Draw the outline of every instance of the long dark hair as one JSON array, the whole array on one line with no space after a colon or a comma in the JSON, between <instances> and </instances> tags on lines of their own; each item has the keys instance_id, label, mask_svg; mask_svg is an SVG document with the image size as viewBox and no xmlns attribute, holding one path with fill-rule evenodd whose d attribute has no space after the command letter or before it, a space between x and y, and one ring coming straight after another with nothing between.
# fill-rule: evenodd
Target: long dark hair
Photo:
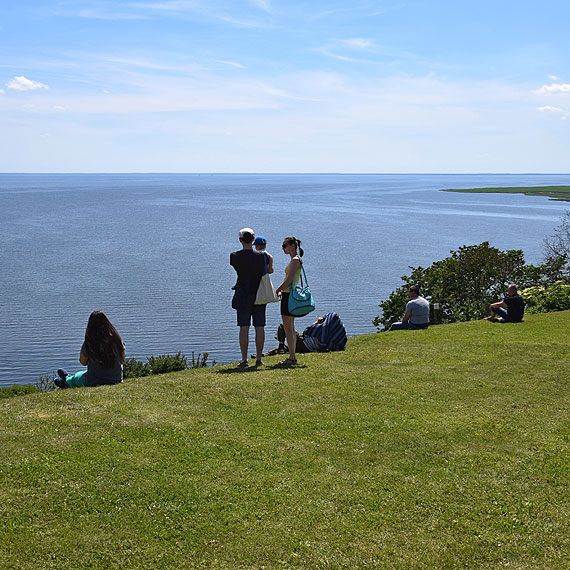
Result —
<instances>
[{"instance_id":1,"label":"long dark hair","mask_svg":"<svg viewBox=\"0 0 570 570\"><path fill-rule=\"evenodd\" d=\"M125 360L125 353L123 341L115 328L104 313L96 310L91 313L87 324L85 336L85 344L89 357L98 361L106 368L112 368L115 362L116 354L113 348L114 344L119 353L123 363Z\"/></svg>"},{"instance_id":2,"label":"long dark hair","mask_svg":"<svg viewBox=\"0 0 570 570\"><path fill-rule=\"evenodd\" d=\"M283 243L285 243L289 245L293 244L298 251L299 256L301 257L304 255L304 251L302 247L301 246L301 240L298 239L293 236L288 236L284 238Z\"/></svg>"}]
</instances>

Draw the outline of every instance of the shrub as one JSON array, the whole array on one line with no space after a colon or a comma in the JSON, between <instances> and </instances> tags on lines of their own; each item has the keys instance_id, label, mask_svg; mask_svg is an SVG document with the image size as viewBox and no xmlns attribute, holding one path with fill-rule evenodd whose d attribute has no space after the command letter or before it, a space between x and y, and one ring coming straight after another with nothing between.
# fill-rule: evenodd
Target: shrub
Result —
<instances>
[{"instance_id":1,"label":"shrub","mask_svg":"<svg viewBox=\"0 0 570 570\"><path fill-rule=\"evenodd\" d=\"M175 354L167 354L156 356L152 355L146 358L148 362L144 363L133 358L127 358L124 363L123 372L124 378L141 377L178 371L189 369L207 367L208 352L196 354L193 351L190 362L183 353L179 352ZM214 359L212 366L217 363Z\"/></svg>"},{"instance_id":2,"label":"shrub","mask_svg":"<svg viewBox=\"0 0 570 570\"><path fill-rule=\"evenodd\" d=\"M133 358L126 358L123 367L123 377L125 378L142 377L150 375L151 371L148 363L144 363Z\"/></svg>"},{"instance_id":3,"label":"shrub","mask_svg":"<svg viewBox=\"0 0 570 570\"><path fill-rule=\"evenodd\" d=\"M26 384L22 385L14 385L10 387L0 387L0 399L3 399L23 395L40 391L40 388L32 384Z\"/></svg>"},{"instance_id":4,"label":"shrub","mask_svg":"<svg viewBox=\"0 0 570 570\"><path fill-rule=\"evenodd\" d=\"M520 293L524 300L526 306L525 310L531 313L539 313L566 310L570 310L570 285L566 285L562 281L558 281L553 284L545 287L537 286L527 288L521 291Z\"/></svg>"},{"instance_id":5,"label":"shrub","mask_svg":"<svg viewBox=\"0 0 570 570\"><path fill-rule=\"evenodd\" d=\"M151 355L151 356L147 358L150 369L152 374L160 374L184 370L188 368L186 357L180 352L173 355L169 354L160 355L156 357Z\"/></svg>"}]
</instances>

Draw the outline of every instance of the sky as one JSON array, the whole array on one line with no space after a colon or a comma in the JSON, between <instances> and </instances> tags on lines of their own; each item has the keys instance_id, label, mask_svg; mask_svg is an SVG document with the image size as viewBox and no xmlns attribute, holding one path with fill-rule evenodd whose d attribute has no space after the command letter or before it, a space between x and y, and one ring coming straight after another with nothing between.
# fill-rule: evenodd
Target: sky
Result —
<instances>
[{"instance_id":1,"label":"sky","mask_svg":"<svg viewBox=\"0 0 570 570\"><path fill-rule=\"evenodd\" d=\"M566 173L570 171L570 1L500 0L457 1L293 0L0 0L0 172L266 172L429 173L527 172Z\"/></svg>"}]
</instances>

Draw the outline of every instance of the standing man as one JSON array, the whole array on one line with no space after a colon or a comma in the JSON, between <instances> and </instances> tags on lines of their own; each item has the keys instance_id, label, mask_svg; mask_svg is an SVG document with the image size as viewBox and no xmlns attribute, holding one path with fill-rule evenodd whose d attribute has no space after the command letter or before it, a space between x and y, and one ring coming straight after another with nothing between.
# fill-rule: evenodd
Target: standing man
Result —
<instances>
[{"instance_id":1,"label":"standing man","mask_svg":"<svg viewBox=\"0 0 570 570\"><path fill-rule=\"evenodd\" d=\"M489 308L490 308L491 316L487 318L487 320L504 323L511 322L522 322L525 305L523 298L518 293L516 284L511 283L508 288L507 295L503 301L492 303Z\"/></svg>"},{"instance_id":2,"label":"standing man","mask_svg":"<svg viewBox=\"0 0 570 570\"><path fill-rule=\"evenodd\" d=\"M420 289L419 285L413 285L409 287L407 294L410 300L406 305L405 313L401 322L396 322L392 324L388 331L426 329L429 325L429 302L424 298L420 296Z\"/></svg>"},{"instance_id":3,"label":"standing man","mask_svg":"<svg viewBox=\"0 0 570 570\"><path fill-rule=\"evenodd\" d=\"M232 306L237 312L237 324L240 328L239 335L239 340L242 358L238 366L244 369L248 364L247 358L249 339L249 329L252 320L255 328L256 360L256 366L262 365L262 356L265 337L265 317L266 305L254 305L260 280L265 270L264 256L259 252L253 250L254 232L251 228L242 228L239 233L239 240L242 246L241 250L230 253L230 264L237 273L237 281Z\"/></svg>"}]
</instances>

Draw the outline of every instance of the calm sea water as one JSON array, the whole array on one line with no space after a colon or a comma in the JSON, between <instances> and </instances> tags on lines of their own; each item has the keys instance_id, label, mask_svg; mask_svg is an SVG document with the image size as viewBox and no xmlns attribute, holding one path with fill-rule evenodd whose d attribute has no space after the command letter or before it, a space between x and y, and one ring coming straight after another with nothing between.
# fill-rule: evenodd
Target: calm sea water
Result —
<instances>
[{"instance_id":1,"label":"calm sea water","mask_svg":"<svg viewBox=\"0 0 570 570\"><path fill-rule=\"evenodd\" d=\"M500 249L523 249L528 262L540 261L542 239L552 231L569 204L519 195L443 193L439 189L491 186L570 184L570 175L5 175L0 175L0 385L29 382L62 366L72 372L79 369L78 357L88 315L94 309L104 310L123 336L129 356L141 359L150 354L208 352L211 358L225 363L239 359L235 314L230 305L235 273L229 265L229 252L239 248L238 230L247 225L268 238L268 250L276 257L274 283L278 285L288 258L280 252L282 237L292 234L302 239L309 282L316 298L318 315L337 310L351 335L374 332L371 320L378 312L378 303L400 284L400 276L408 272L408 266L426 265L449 254L450 249L487 240ZM267 348L275 346L272 336L280 320L278 304L268 305ZM298 319L297 328L302 330L312 318Z\"/></svg>"}]
</instances>

